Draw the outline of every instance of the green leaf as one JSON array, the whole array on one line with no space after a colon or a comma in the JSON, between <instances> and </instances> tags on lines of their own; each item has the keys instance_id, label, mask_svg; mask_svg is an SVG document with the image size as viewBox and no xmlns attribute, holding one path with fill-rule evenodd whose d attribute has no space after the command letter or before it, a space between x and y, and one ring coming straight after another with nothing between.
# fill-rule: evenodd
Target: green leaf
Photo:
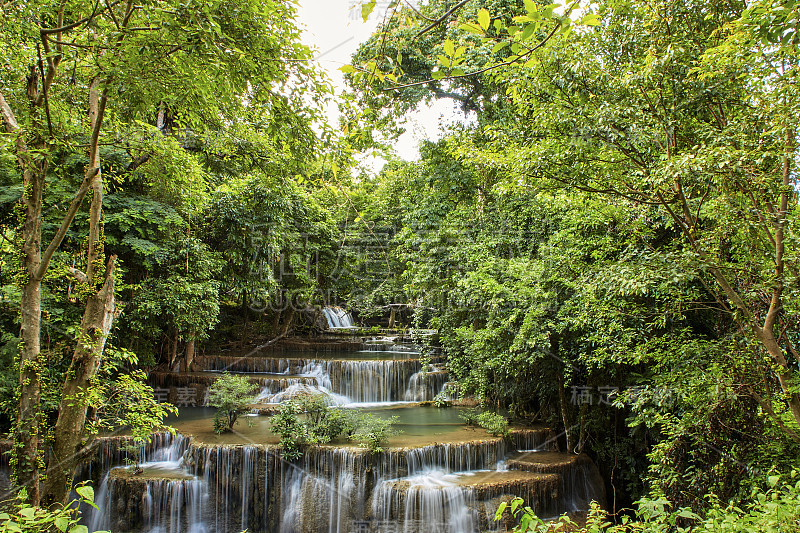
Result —
<instances>
[{"instance_id":1,"label":"green leaf","mask_svg":"<svg viewBox=\"0 0 800 533\"><path fill-rule=\"evenodd\" d=\"M372 0L363 4L362 3L361 12L362 18L365 23L373 11L376 5L376 0Z\"/></svg>"},{"instance_id":2,"label":"green leaf","mask_svg":"<svg viewBox=\"0 0 800 533\"><path fill-rule=\"evenodd\" d=\"M69 533L88 533L88 527L84 525L74 525L69 531Z\"/></svg>"},{"instance_id":3,"label":"green leaf","mask_svg":"<svg viewBox=\"0 0 800 533\"><path fill-rule=\"evenodd\" d=\"M597 14L591 13L584 16L579 22L580 25L591 26L599 26L601 23Z\"/></svg>"},{"instance_id":4,"label":"green leaf","mask_svg":"<svg viewBox=\"0 0 800 533\"><path fill-rule=\"evenodd\" d=\"M24 517L28 519L33 519L35 513L35 509L32 507L25 507L21 509L20 508L19 514Z\"/></svg>"},{"instance_id":5,"label":"green leaf","mask_svg":"<svg viewBox=\"0 0 800 533\"><path fill-rule=\"evenodd\" d=\"M495 520L497 521L501 520L503 514L507 506L507 502L501 502L499 505L497 510L495 514Z\"/></svg>"},{"instance_id":6,"label":"green leaf","mask_svg":"<svg viewBox=\"0 0 800 533\"><path fill-rule=\"evenodd\" d=\"M351 65L344 65L340 67L337 69L345 73L352 73L357 71L357 69Z\"/></svg>"},{"instance_id":7,"label":"green leaf","mask_svg":"<svg viewBox=\"0 0 800 533\"><path fill-rule=\"evenodd\" d=\"M466 23L459 26L459 28L470 33L482 35L485 33L480 26L476 24L472 23Z\"/></svg>"},{"instance_id":8,"label":"green leaf","mask_svg":"<svg viewBox=\"0 0 800 533\"><path fill-rule=\"evenodd\" d=\"M490 13L485 8L481 8L481 9L478 13L478 22L481 27L484 31L488 30L491 18Z\"/></svg>"},{"instance_id":9,"label":"green leaf","mask_svg":"<svg viewBox=\"0 0 800 533\"><path fill-rule=\"evenodd\" d=\"M434 80L440 80L444 78L445 77L445 73L444 72L440 70L435 70L437 71L432 71L431 76Z\"/></svg>"},{"instance_id":10,"label":"green leaf","mask_svg":"<svg viewBox=\"0 0 800 533\"><path fill-rule=\"evenodd\" d=\"M509 41L503 41L495 44L492 50L492 53L496 53L504 48L509 45Z\"/></svg>"},{"instance_id":11,"label":"green leaf","mask_svg":"<svg viewBox=\"0 0 800 533\"><path fill-rule=\"evenodd\" d=\"M77 494L83 499L89 502L94 502L94 491L92 487L88 486L80 486L75 489Z\"/></svg>"},{"instance_id":12,"label":"green leaf","mask_svg":"<svg viewBox=\"0 0 800 533\"><path fill-rule=\"evenodd\" d=\"M521 40L525 41L530 39L538 28L538 24L532 23L525 26L522 32Z\"/></svg>"},{"instance_id":13,"label":"green leaf","mask_svg":"<svg viewBox=\"0 0 800 533\"><path fill-rule=\"evenodd\" d=\"M54 523L57 529L62 532L66 531L69 526L70 522L68 518L64 516L60 516L55 519Z\"/></svg>"},{"instance_id":14,"label":"green leaf","mask_svg":"<svg viewBox=\"0 0 800 533\"><path fill-rule=\"evenodd\" d=\"M455 47L453 41L449 39L448 37L443 44L444 49L446 54L451 57L454 56L455 51Z\"/></svg>"}]
</instances>

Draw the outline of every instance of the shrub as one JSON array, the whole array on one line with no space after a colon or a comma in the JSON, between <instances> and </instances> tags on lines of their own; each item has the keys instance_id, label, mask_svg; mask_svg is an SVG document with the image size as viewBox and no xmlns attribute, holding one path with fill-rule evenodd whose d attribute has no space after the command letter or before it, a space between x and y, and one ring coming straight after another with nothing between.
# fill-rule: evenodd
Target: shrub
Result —
<instances>
[{"instance_id":1,"label":"shrub","mask_svg":"<svg viewBox=\"0 0 800 533\"><path fill-rule=\"evenodd\" d=\"M17 501L14 505L10 505L0 513L0 533L36 533L46 531L61 531L73 533L88 532L86 526L79 524L80 514L78 507L82 505L96 507L93 488L82 484L74 488L78 498L73 500L64 507L55 507L51 509L40 507L34 507L26 502L28 497L26 489L21 489L17 497Z\"/></svg>"},{"instance_id":2,"label":"shrub","mask_svg":"<svg viewBox=\"0 0 800 533\"><path fill-rule=\"evenodd\" d=\"M291 461L299 459L307 446L327 443L340 436L356 441L374 452L382 451L387 439L397 433L391 429L397 417L386 420L373 415L355 410L339 408L330 404L330 400L325 395L304 395L279 405L278 412L271 418L271 431L281 437L280 444L283 449L283 457Z\"/></svg>"},{"instance_id":3,"label":"shrub","mask_svg":"<svg viewBox=\"0 0 800 533\"><path fill-rule=\"evenodd\" d=\"M766 477L766 490L757 486L748 501L731 502L724 506L710 496L713 506L705 516L699 516L686 507L677 507L664 498L646 498L638 501L632 517L623 516L619 524L612 524L608 519L607 512L600 508L596 502L592 502L585 524L582 528L565 515L556 521L540 519L529 506L525 506L521 497L500 504L494 520L503 520L505 512L510 511L512 522L518 524L513 528L513 533L550 533L560 531L575 531L581 533L663 533L667 532L708 533L790 533L800 531L800 474L793 470L790 475Z\"/></svg>"},{"instance_id":4,"label":"shrub","mask_svg":"<svg viewBox=\"0 0 800 533\"><path fill-rule=\"evenodd\" d=\"M384 451L383 447L390 437L399 433L393 427L399 417L396 416L386 419L367 413L363 413L359 422L358 428L351 437L373 453L378 453Z\"/></svg>"},{"instance_id":5,"label":"shrub","mask_svg":"<svg viewBox=\"0 0 800 533\"><path fill-rule=\"evenodd\" d=\"M443 390L436 395L433 400L433 405L438 408L444 408L450 406L450 402L447 395L445 391Z\"/></svg>"},{"instance_id":6,"label":"shrub","mask_svg":"<svg viewBox=\"0 0 800 533\"><path fill-rule=\"evenodd\" d=\"M306 425L297 416L303 412L299 402L293 400L279 405L277 414L273 415L271 419L271 431L281 436L279 443L283 450L283 456L286 460L293 461L298 459L302 456L303 450L307 444L307 432Z\"/></svg>"},{"instance_id":7,"label":"shrub","mask_svg":"<svg viewBox=\"0 0 800 533\"><path fill-rule=\"evenodd\" d=\"M490 434L494 436L500 436L506 438L509 436L508 421L506 418L498 414L487 411L481 412L476 408L463 410L459 415L466 425L471 426L479 426L483 428Z\"/></svg>"},{"instance_id":8,"label":"shrub","mask_svg":"<svg viewBox=\"0 0 800 533\"><path fill-rule=\"evenodd\" d=\"M498 414L487 411L476 416L477 424L484 429L490 434L494 436L507 438L509 435L508 420L504 417Z\"/></svg>"},{"instance_id":9,"label":"shrub","mask_svg":"<svg viewBox=\"0 0 800 533\"><path fill-rule=\"evenodd\" d=\"M470 408L462 411L458 416L464 421L467 426L471 426L475 427L478 426L478 418L481 412L476 408Z\"/></svg>"},{"instance_id":10,"label":"shrub","mask_svg":"<svg viewBox=\"0 0 800 533\"><path fill-rule=\"evenodd\" d=\"M214 432L218 434L231 431L239 415L247 410L247 406L255 399L253 395L258 386L249 382L247 377L224 373L211 385L209 394L208 405L218 408L214 418Z\"/></svg>"}]
</instances>

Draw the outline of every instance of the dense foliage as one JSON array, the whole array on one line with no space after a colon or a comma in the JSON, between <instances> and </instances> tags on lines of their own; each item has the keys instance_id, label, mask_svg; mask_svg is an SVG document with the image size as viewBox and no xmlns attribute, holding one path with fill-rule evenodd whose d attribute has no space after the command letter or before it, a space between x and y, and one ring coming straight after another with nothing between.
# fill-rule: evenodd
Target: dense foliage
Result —
<instances>
[{"instance_id":1,"label":"dense foliage","mask_svg":"<svg viewBox=\"0 0 800 533\"><path fill-rule=\"evenodd\" d=\"M143 370L193 371L195 355L211 343L227 347L317 330L321 305L346 304L361 317L437 331L436 340L453 383L447 392L482 404L468 419L497 435L508 434L508 417L559 428L561 448L592 455L613 492L612 517L639 502L628 523L605 524L606 516L595 510L586 531L667 531L674 526L725 532L759 527L779 531L796 527L797 488L790 479L800 448L798 216L798 5L795 1L605 1L564 7L533 1L391 3L385 21L343 69L353 92L341 99L344 116L340 130L318 121L331 88L310 63L311 51L300 42L293 3L281 1L155 1L140 6L61 1L0 3L0 299L0 426L15 441L11 462L19 485L51 467L41 499L33 490L0 523L73 525L74 514L36 511L39 500L65 504L77 451L89 450L97 433L128 426L139 444L173 411L155 401ZM288 458L298 458L306 447L345 437L379 453L392 433L391 420L366 417L313 396L285 402L271 422ZM354 150L383 148L402 131L403 115L434 99L451 99L466 118L434 141L422 142L418 161L390 160L378 175L355 174ZM224 375L209 397L219 409L215 430L230 430L255 389L246 380Z\"/></svg>"},{"instance_id":2,"label":"dense foliage","mask_svg":"<svg viewBox=\"0 0 800 533\"><path fill-rule=\"evenodd\" d=\"M707 512L714 497L723 501L745 499L770 469L791 470L800 442L796 294L797 141L797 6L793 3L665 2L654 4L610 0L571 10L538 3L465 2L452 7L430 1L415 11L400 5L344 69L361 104L383 119L373 124L391 136L397 116L429 98L451 98L464 108L467 120L451 128L440 141L423 145L419 162L390 162L376 181L365 185L358 213L375 227L391 227L385 259L393 273L371 289L381 297L413 304L417 326L436 328L460 392L525 419L561 426L564 446L594 455L616 496L614 511L640 497L667 498L675 507Z\"/></svg>"}]
</instances>

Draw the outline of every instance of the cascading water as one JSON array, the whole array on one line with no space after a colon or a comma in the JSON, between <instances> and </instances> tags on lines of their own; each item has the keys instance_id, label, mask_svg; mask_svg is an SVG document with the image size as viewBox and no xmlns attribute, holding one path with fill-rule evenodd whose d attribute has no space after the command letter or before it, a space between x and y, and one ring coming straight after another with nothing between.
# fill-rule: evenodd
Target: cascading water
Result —
<instances>
[{"instance_id":1,"label":"cascading water","mask_svg":"<svg viewBox=\"0 0 800 533\"><path fill-rule=\"evenodd\" d=\"M329 328L334 329L351 329L355 328L351 313L340 307L328 306L323 308L323 313L327 320Z\"/></svg>"},{"instance_id":2,"label":"cascading water","mask_svg":"<svg viewBox=\"0 0 800 533\"><path fill-rule=\"evenodd\" d=\"M589 486L594 482L588 467L594 466L586 459L577 461L553 452L522 454L514 460L504 461L512 450L520 448L548 448L548 431L529 430L514 433L510 441L497 438L465 442L443 443L406 449L394 448L376 455L359 448L316 447L307 450L300 462L285 462L277 448L257 445L233 446L194 445L186 439L162 439L163 448L151 451L151 456L165 459L143 464L144 473L136 477L122 468L111 469L101 484L97 500L100 510L91 515L90 530L109 529L115 533L138 530L154 533L256 532L285 533L350 533L358 524L392 528L405 533L473 533L498 526L490 520L498 498L511 494L523 495L541 512L568 512L588 493L584 491L577 499L564 492L568 487ZM556 474L512 471L508 468L537 456L555 455L562 463L543 468L564 473L561 484Z\"/></svg>"},{"instance_id":3,"label":"cascading water","mask_svg":"<svg viewBox=\"0 0 800 533\"><path fill-rule=\"evenodd\" d=\"M463 487L458 484L458 476L441 471L433 470L400 480L388 480L379 484L374 493L372 504L376 517L382 522L399 523L404 533L423 533L433 531L444 533L472 533L478 530L478 515L476 510L473 491L468 487Z\"/></svg>"},{"instance_id":4,"label":"cascading water","mask_svg":"<svg viewBox=\"0 0 800 533\"><path fill-rule=\"evenodd\" d=\"M279 390L269 387L263 388L259 396L259 401L275 403L291 398L299 393L311 393L316 392L330 395L336 404L375 404L408 401L429 401L440 391L447 379L445 372L422 372L420 363L417 359L387 360L325 360L299 359L297 360L275 360L273 364L277 368L283 368L285 372L296 372L304 379Z\"/></svg>"},{"instance_id":5,"label":"cascading water","mask_svg":"<svg viewBox=\"0 0 800 533\"><path fill-rule=\"evenodd\" d=\"M103 476L96 499L97 508L89 511L89 527L91 531L101 530L124 531L144 525L150 533L165 533L183 531L190 533L204 533L208 530L201 518L202 499L204 494L203 482L184 469L183 457L189 447L189 440L183 436L160 433L153 435L151 442L140 449L138 453L144 461L139 466L142 474L133 474L130 467L113 467ZM107 438L98 455L100 464L106 467L123 459L129 459L129 450L123 446L108 446L115 441ZM138 498L131 498L131 494L139 494Z\"/></svg>"},{"instance_id":6,"label":"cascading water","mask_svg":"<svg viewBox=\"0 0 800 533\"><path fill-rule=\"evenodd\" d=\"M420 415L432 429L408 435L408 447L392 447L377 455L356 447L310 446L298 462L283 461L280 448L272 444L212 445L165 433L155 435L152 443L142 449L143 473L137 475L122 467L128 455L129 438L103 438L94 459L84 464L82 479L101 479L97 499L99 510L87 513L90 530L108 529L115 533L138 531L153 533L237 533L241 531L272 533L350 533L354 531L401 531L405 533L474 533L501 527L492 518L498 502L514 495L522 496L538 511L548 514L587 509L590 499L602 499L596 467L587 459L552 452L552 436L547 430L517 430L508 441L465 430L454 411L397 404L430 400L447 386L448 375L439 362L423 368L415 348L395 338L376 338L362 345L361 350L320 355L306 352L295 357L282 352L251 357L203 356L196 358L206 375L226 370L246 373L263 386L259 402L278 402L305 393L326 393L335 404L351 407L377 406L376 415L385 417L404 412L399 426L407 430ZM440 431L460 431L458 441L436 443ZM544 466L537 458L553 458ZM538 450L526 455L515 450Z\"/></svg>"}]
</instances>

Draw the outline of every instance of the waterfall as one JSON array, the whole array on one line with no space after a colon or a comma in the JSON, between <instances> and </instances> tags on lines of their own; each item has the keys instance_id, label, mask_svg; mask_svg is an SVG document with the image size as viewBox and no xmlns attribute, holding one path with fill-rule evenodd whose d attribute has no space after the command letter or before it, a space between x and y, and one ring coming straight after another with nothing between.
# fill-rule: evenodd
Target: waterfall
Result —
<instances>
[{"instance_id":1,"label":"waterfall","mask_svg":"<svg viewBox=\"0 0 800 533\"><path fill-rule=\"evenodd\" d=\"M270 363L263 363L264 367L271 364L273 369L283 369L283 372L297 372L302 379L282 389L264 387L257 399L262 402L276 403L293 397L299 393L317 392L330 396L334 403L341 405L356 404L377 404L391 402L414 401L427 401L432 399L444 385L447 377L442 373L428 373L422 376L420 361L413 359L391 360L329 360L307 359L272 359Z\"/></svg>"},{"instance_id":2,"label":"waterfall","mask_svg":"<svg viewBox=\"0 0 800 533\"><path fill-rule=\"evenodd\" d=\"M202 486L200 480L193 479L191 480L170 480L150 481L146 482L145 515L149 517L147 521L152 533L164 533L182 531L190 533L204 533L208 530L200 517L201 510Z\"/></svg>"},{"instance_id":3,"label":"waterfall","mask_svg":"<svg viewBox=\"0 0 800 533\"><path fill-rule=\"evenodd\" d=\"M342 308L337 306L327 306L323 308L323 313L327 320L329 328L334 329L351 329L355 328L351 313Z\"/></svg>"},{"instance_id":4,"label":"waterfall","mask_svg":"<svg viewBox=\"0 0 800 533\"><path fill-rule=\"evenodd\" d=\"M271 444L219 445L208 442L225 442L226 437L201 436L207 443L161 431L139 451L143 472L138 474L122 466L130 457L131 437L100 437L96 453L82 465L78 479L95 480L98 510L86 509L86 522L91 531L174 533L350 533L354 531L401 531L405 533L476 533L510 526L492 520L498 502L520 495L541 517L588 509L590 500L605 501L604 487L597 468L588 457L557 453L553 432L543 429L514 430L508 439L489 437L482 429L470 434L447 412L414 405L420 414L398 404L430 401L441 391L456 391L449 383L443 355L435 355L423 367L418 350L400 337L381 337L365 341L337 340L335 347L297 341L288 348L278 347L246 356L220 355L197 356L195 361L204 372L154 375L153 382L177 397L177 388L192 388L199 400L221 371L238 372L261 384L258 402L276 403L307 393L325 393L333 404L350 407L380 407L379 416L392 415L395 408L406 434L391 442L414 443L407 448L395 446L374 454L360 447L324 445L308 447L298 461L285 461L280 447ZM352 328L352 317L342 308L323 309L332 328Z\"/></svg>"},{"instance_id":5,"label":"waterfall","mask_svg":"<svg viewBox=\"0 0 800 533\"><path fill-rule=\"evenodd\" d=\"M192 460L196 474L201 476L208 495L207 510L209 522L213 524L212 530L220 532L231 531L240 531L248 527L252 518L257 518L259 506L257 502L260 495L260 487L256 482L259 447L254 446L210 446L192 450Z\"/></svg>"},{"instance_id":6,"label":"waterfall","mask_svg":"<svg viewBox=\"0 0 800 533\"><path fill-rule=\"evenodd\" d=\"M91 512L88 526L90 531L104 530L125 531L137 529L143 524L150 533L161 533L185 531L192 533L205 533L207 529L201 518L203 491L202 482L196 478L186 479L127 479L118 476L113 469L102 481L96 499L97 509Z\"/></svg>"},{"instance_id":7,"label":"waterfall","mask_svg":"<svg viewBox=\"0 0 800 533\"><path fill-rule=\"evenodd\" d=\"M459 477L442 471L432 470L400 480L388 480L381 483L375 490L372 503L374 514L380 522L398 522L403 533L472 533L478 531L479 525L474 495L472 489L458 485Z\"/></svg>"},{"instance_id":8,"label":"waterfall","mask_svg":"<svg viewBox=\"0 0 800 533\"><path fill-rule=\"evenodd\" d=\"M443 371L431 371L425 372L422 371L414 373L410 378L404 396L405 401L417 402L428 401L433 399L439 392L444 390L449 377L447 373Z\"/></svg>"},{"instance_id":9,"label":"waterfall","mask_svg":"<svg viewBox=\"0 0 800 533\"><path fill-rule=\"evenodd\" d=\"M133 476L127 468L112 468L104 477L97 493L98 511L87 513L90 530L109 529L115 533L140 530L150 533L236 533L240 531L294 533L349 533L364 524L371 528L389 528L406 533L472 533L501 527L491 519L498 501L517 494L544 517L587 508L589 499L603 500L602 481L589 457L552 452L512 453L515 449L552 449L552 433L546 430L516 430L508 441L493 437L469 442L440 443L408 448L391 448L378 455L357 447L310 447L298 462L283 461L279 447L256 445L218 446L193 444L188 438L163 434L145 451L152 461L142 464L144 473ZM109 438L104 453L114 449ZM117 449L128 440L117 438Z\"/></svg>"}]
</instances>

